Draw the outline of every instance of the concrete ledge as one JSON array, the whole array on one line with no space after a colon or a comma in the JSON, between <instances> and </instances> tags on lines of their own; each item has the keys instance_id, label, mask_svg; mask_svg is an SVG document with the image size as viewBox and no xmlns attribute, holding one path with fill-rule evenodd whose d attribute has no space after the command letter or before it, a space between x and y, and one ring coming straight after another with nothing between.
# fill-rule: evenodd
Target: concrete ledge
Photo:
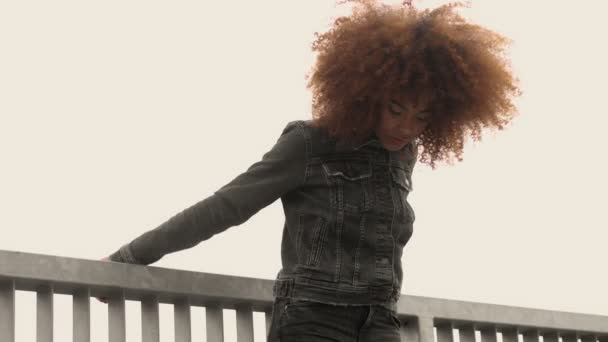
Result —
<instances>
[{"instance_id":1,"label":"concrete ledge","mask_svg":"<svg viewBox=\"0 0 608 342\"><path fill-rule=\"evenodd\" d=\"M125 264L0 250L0 279L15 281L15 289L34 291L45 285L51 285L55 293L64 294L72 294L79 289L88 288L92 296L123 296L128 300L140 300L148 296L156 296L161 303L175 303L187 298L191 305L201 306L216 305L226 308L246 307L258 311L269 311L272 303L272 280L230 276L177 270L156 267ZM400 315L407 316L434 318L436 323L449 322L455 326L472 324L479 328L492 325L498 329L517 327L521 332L537 328L540 332L556 330L565 333L576 333L580 336L590 334L600 337L608 336L608 316L602 316L543 310L433 298L403 295L400 301L398 310Z\"/></svg>"},{"instance_id":2,"label":"concrete ledge","mask_svg":"<svg viewBox=\"0 0 608 342\"><path fill-rule=\"evenodd\" d=\"M55 293L70 294L83 287L89 288L92 296L114 296L123 295L126 300L140 300L148 296L157 296L160 303L173 303L187 297L191 305L208 305L216 303L227 308L233 308L243 305L262 311L269 309L272 301L272 281L268 280L186 271L155 267L62 257L0 250L0 278L15 280L15 289L34 291L43 285L51 284Z\"/></svg>"},{"instance_id":3,"label":"concrete ledge","mask_svg":"<svg viewBox=\"0 0 608 342\"><path fill-rule=\"evenodd\" d=\"M400 314L435 318L436 323L450 323L456 328L473 324L478 329L486 327L495 327L500 331L505 328L510 329L517 327L519 332L524 332L530 330L537 330L541 333L548 332L575 333L579 335L594 334L599 336L608 335L608 316L593 315L555 311L482 303L415 296L402 295L399 303L398 310Z\"/></svg>"}]
</instances>

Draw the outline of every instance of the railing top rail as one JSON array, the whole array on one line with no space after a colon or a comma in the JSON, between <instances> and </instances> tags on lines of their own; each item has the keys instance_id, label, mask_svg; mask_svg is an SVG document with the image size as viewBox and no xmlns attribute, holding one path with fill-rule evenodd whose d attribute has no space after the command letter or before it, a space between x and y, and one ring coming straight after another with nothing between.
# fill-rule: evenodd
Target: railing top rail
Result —
<instances>
[{"instance_id":1,"label":"railing top rail","mask_svg":"<svg viewBox=\"0 0 608 342\"><path fill-rule=\"evenodd\" d=\"M161 303L172 303L187 299L191 305L205 305L216 303L228 308L246 305L262 311L269 309L272 301L272 281L268 280L179 270L156 267L107 262L11 251L0 250L0 277L15 280L15 289L35 291L39 286L52 284L55 293L64 294L71 294L84 287L89 288L91 296L110 296L121 292L126 300L140 300L149 296L156 296Z\"/></svg>"},{"instance_id":2,"label":"railing top rail","mask_svg":"<svg viewBox=\"0 0 608 342\"><path fill-rule=\"evenodd\" d=\"M173 303L187 299L191 305L220 305L226 308L245 306L261 311L269 311L272 301L272 280L203 273L146 266L102 262L98 261L20 252L0 250L0 277L14 281L16 289L34 291L44 285L52 285L54 292L62 294L72 294L85 287L89 289L92 296L111 296L116 293L122 293L127 300L140 300L148 296L156 296L161 303ZM405 295L401 296L398 308L399 314L407 316L432 317L439 321L443 320L452 322L482 326L486 323L498 327L516 326L522 328L556 329L562 331L586 331L608 336L608 316L602 316L489 304Z\"/></svg>"}]
</instances>

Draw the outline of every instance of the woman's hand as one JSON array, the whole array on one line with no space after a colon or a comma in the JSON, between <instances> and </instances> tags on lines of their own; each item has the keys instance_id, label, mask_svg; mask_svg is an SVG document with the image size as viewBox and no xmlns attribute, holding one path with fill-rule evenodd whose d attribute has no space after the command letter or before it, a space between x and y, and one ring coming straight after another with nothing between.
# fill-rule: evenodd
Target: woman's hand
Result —
<instances>
[{"instance_id":1,"label":"woman's hand","mask_svg":"<svg viewBox=\"0 0 608 342\"><path fill-rule=\"evenodd\" d=\"M107 298L105 297L96 297L96 299L103 303L106 303L107 305ZM110 258L107 256L100 259L100 261L102 261L111 262Z\"/></svg>"}]
</instances>

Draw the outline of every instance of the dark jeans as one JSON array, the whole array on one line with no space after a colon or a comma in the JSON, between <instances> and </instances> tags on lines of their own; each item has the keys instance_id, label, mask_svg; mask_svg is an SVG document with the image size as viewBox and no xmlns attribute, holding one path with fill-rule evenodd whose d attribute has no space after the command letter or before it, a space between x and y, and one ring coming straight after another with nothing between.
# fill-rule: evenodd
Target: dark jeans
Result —
<instances>
[{"instance_id":1,"label":"dark jeans","mask_svg":"<svg viewBox=\"0 0 608 342\"><path fill-rule=\"evenodd\" d=\"M274 302L271 325L268 337L268 342L368 342L374 341L391 342L400 342L400 322L393 311L381 306L370 305L360 306L348 306L327 304L283 298L277 298Z\"/></svg>"}]
</instances>

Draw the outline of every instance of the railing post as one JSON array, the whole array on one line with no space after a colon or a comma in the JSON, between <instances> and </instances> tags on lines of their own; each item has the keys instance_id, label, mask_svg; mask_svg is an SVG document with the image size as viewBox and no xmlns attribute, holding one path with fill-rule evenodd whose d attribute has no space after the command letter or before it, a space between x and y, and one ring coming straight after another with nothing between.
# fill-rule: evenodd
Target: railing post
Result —
<instances>
[{"instance_id":1,"label":"railing post","mask_svg":"<svg viewBox=\"0 0 608 342\"><path fill-rule=\"evenodd\" d=\"M15 342L15 287L13 281L0 281L0 342Z\"/></svg>"},{"instance_id":2,"label":"railing post","mask_svg":"<svg viewBox=\"0 0 608 342\"><path fill-rule=\"evenodd\" d=\"M190 306L187 300L181 300L174 304L174 318L175 340L177 342L191 342L191 317Z\"/></svg>"},{"instance_id":3,"label":"railing post","mask_svg":"<svg viewBox=\"0 0 608 342\"><path fill-rule=\"evenodd\" d=\"M416 342L420 341L419 335L418 322L415 317L410 317L406 319L399 317L399 319L401 322L401 326L400 333L401 341L406 342Z\"/></svg>"},{"instance_id":4,"label":"railing post","mask_svg":"<svg viewBox=\"0 0 608 342\"><path fill-rule=\"evenodd\" d=\"M36 336L36 342L53 342L53 291L51 286L46 285L40 287L37 291Z\"/></svg>"},{"instance_id":5,"label":"railing post","mask_svg":"<svg viewBox=\"0 0 608 342\"><path fill-rule=\"evenodd\" d=\"M594 335L584 335L580 337L581 341L582 342L596 342L596 336Z\"/></svg>"},{"instance_id":6,"label":"railing post","mask_svg":"<svg viewBox=\"0 0 608 342\"><path fill-rule=\"evenodd\" d=\"M123 294L118 295L114 295L108 298L108 312L109 334L109 342L126 342L125 308L125 303Z\"/></svg>"},{"instance_id":7,"label":"railing post","mask_svg":"<svg viewBox=\"0 0 608 342\"><path fill-rule=\"evenodd\" d=\"M272 322L272 310L268 310L270 311L265 311L265 332L266 332L265 336L268 336L271 328Z\"/></svg>"},{"instance_id":8,"label":"railing post","mask_svg":"<svg viewBox=\"0 0 608 342\"><path fill-rule=\"evenodd\" d=\"M578 339L576 334L574 333L570 333L566 334L563 334L562 337L562 342L578 342Z\"/></svg>"},{"instance_id":9,"label":"railing post","mask_svg":"<svg viewBox=\"0 0 608 342\"><path fill-rule=\"evenodd\" d=\"M418 335L418 342L435 342L434 333L434 317L418 316L416 321L417 325Z\"/></svg>"},{"instance_id":10,"label":"railing post","mask_svg":"<svg viewBox=\"0 0 608 342\"><path fill-rule=\"evenodd\" d=\"M538 342L540 341L539 337L539 333L538 330L534 329L532 330L528 330L523 332L523 342Z\"/></svg>"},{"instance_id":11,"label":"railing post","mask_svg":"<svg viewBox=\"0 0 608 342\"><path fill-rule=\"evenodd\" d=\"M73 296L73 342L90 342L90 294L89 289L85 288L77 291Z\"/></svg>"},{"instance_id":12,"label":"railing post","mask_svg":"<svg viewBox=\"0 0 608 342\"><path fill-rule=\"evenodd\" d=\"M505 342L518 342L519 340L519 336L518 338L519 333L517 329L517 328L512 327L514 328L504 328L501 330L502 336L502 341Z\"/></svg>"},{"instance_id":13,"label":"railing post","mask_svg":"<svg viewBox=\"0 0 608 342\"><path fill-rule=\"evenodd\" d=\"M142 338L142 342L159 342L159 311L158 300L155 296L150 298L146 298L141 302Z\"/></svg>"},{"instance_id":14,"label":"railing post","mask_svg":"<svg viewBox=\"0 0 608 342\"><path fill-rule=\"evenodd\" d=\"M237 308L236 312L237 334L237 342L254 342L253 329L253 313L250 309L242 307L241 308Z\"/></svg>"},{"instance_id":15,"label":"railing post","mask_svg":"<svg viewBox=\"0 0 608 342\"><path fill-rule=\"evenodd\" d=\"M437 325L437 342L454 342L454 339L452 323L448 322L444 323L442 323Z\"/></svg>"},{"instance_id":16,"label":"railing post","mask_svg":"<svg viewBox=\"0 0 608 342\"><path fill-rule=\"evenodd\" d=\"M473 325L469 324L462 326L459 327L459 338L460 342L476 342L475 339L475 331Z\"/></svg>"},{"instance_id":17,"label":"railing post","mask_svg":"<svg viewBox=\"0 0 608 342\"><path fill-rule=\"evenodd\" d=\"M496 328L495 326L491 326L489 327L485 327L481 329L480 328L480 332L481 342L497 342L497 333ZM504 337L503 338L503 342L505 342Z\"/></svg>"},{"instance_id":18,"label":"railing post","mask_svg":"<svg viewBox=\"0 0 608 342\"><path fill-rule=\"evenodd\" d=\"M557 333L558 332L551 332L543 333L543 342L559 342L559 337Z\"/></svg>"},{"instance_id":19,"label":"railing post","mask_svg":"<svg viewBox=\"0 0 608 342\"><path fill-rule=\"evenodd\" d=\"M223 323L223 310L221 307L211 306L207 306L205 311L206 313L206 328L207 342L224 342Z\"/></svg>"}]
</instances>

